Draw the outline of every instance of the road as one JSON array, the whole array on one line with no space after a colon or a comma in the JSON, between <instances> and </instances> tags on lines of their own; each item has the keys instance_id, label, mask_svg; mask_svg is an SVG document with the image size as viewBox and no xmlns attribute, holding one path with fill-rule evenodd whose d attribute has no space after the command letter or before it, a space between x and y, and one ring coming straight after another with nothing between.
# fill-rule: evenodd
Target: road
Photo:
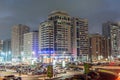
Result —
<instances>
[{"instance_id":1,"label":"road","mask_svg":"<svg viewBox=\"0 0 120 80\"><path fill-rule=\"evenodd\" d=\"M76 74L82 74L82 72L74 71L68 71L65 73L57 74L57 76L52 78L54 79L52 80L58 80L58 77L60 79L64 79L68 77L72 76ZM41 77L38 79L43 80L44 80L44 77ZM50 79L47 77L45 77L45 79Z\"/></svg>"},{"instance_id":2,"label":"road","mask_svg":"<svg viewBox=\"0 0 120 80\"><path fill-rule=\"evenodd\" d=\"M112 71L118 74L119 72L120 74L120 67L118 66L97 66L93 68L98 68L107 70Z\"/></svg>"},{"instance_id":3,"label":"road","mask_svg":"<svg viewBox=\"0 0 120 80\"><path fill-rule=\"evenodd\" d=\"M47 79L49 78L45 76L47 75L21 75L22 79L23 80L42 80ZM57 77L53 77L55 78L62 78L63 79L71 76L77 74L83 74L83 72L73 71L67 71L67 73L57 74ZM120 72L120 67L118 66L93 66L93 68L100 68L105 69L118 73ZM19 74L15 72L8 71L6 72L4 71L0 71L0 76L11 75L19 76ZM83 66L79 66L79 67L83 68Z\"/></svg>"},{"instance_id":4,"label":"road","mask_svg":"<svg viewBox=\"0 0 120 80\"><path fill-rule=\"evenodd\" d=\"M91 66L94 68L103 68L116 69L120 69L120 66ZM84 66L77 66L80 68L84 68Z\"/></svg>"},{"instance_id":5,"label":"road","mask_svg":"<svg viewBox=\"0 0 120 80\"><path fill-rule=\"evenodd\" d=\"M93 69L105 69L118 73L120 73L120 66L92 66ZM77 66L80 68L84 68L84 66Z\"/></svg>"},{"instance_id":6,"label":"road","mask_svg":"<svg viewBox=\"0 0 120 80\"><path fill-rule=\"evenodd\" d=\"M43 75L21 75L21 76L17 73L16 72L4 71L0 71L0 76L3 77L9 75L13 75L17 76L22 77L22 80L38 80L39 77L43 77Z\"/></svg>"},{"instance_id":7,"label":"road","mask_svg":"<svg viewBox=\"0 0 120 80\"><path fill-rule=\"evenodd\" d=\"M45 76L47 75L21 75L22 79L23 80L42 80L49 79L49 78ZM54 79L60 78L64 78L77 74L82 74L82 72L74 71L68 71L65 73L59 74L58 73L56 77L53 77L53 79L56 78ZM19 74L15 72L6 71L5 73L5 71L1 71L0 74L0 76L12 75L19 76Z\"/></svg>"}]
</instances>

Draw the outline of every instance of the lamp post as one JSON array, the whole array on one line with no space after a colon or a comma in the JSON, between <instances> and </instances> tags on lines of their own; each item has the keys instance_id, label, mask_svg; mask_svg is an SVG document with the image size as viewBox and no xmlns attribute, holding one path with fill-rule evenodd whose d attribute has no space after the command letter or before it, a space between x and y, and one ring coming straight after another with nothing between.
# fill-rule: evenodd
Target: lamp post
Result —
<instances>
[{"instance_id":1,"label":"lamp post","mask_svg":"<svg viewBox=\"0 0 120 80\"><path fill-rule=\"evenodd\" d=\"M22 50L21 55L21 62L23 62L23 60L24 52Z\"/></svg>"},{"instance_id":2,"label":"lamp post","mask_svg":"<svg viewBox=\"0 0 120 80\"><path fill-rule=\"evenodd\" d=\"M31 61L32 66L34 63L34 58L35 52L33 51L32 50Z\"/></svg>"},{"instance_id":3,"label":"lamp post","mask_svg":"<svg viewBox=\"0 0 120 80\"><path fill-rule=\"evenodd\" d=\"M11 55L12 57L11 52L12 51L8 51L8 57L7 55L8 61L11 61Z\"/></svg>"},{"instance_id":4,"label":"lamp post","mask_svg":"<svg viewBox=\"0 0 120 80\"><path fill-rule=\"evenodd\" d=\"M8 53L6 51L5 56L5 63L7 63L8 57L7 59Z\"/></svg>"},{"instance_id":5,"label":"lamp post","mask_svg":"<svg viewBox=\"0 0 120 80\"><path fill-rule=\"evenodd\" d=\"M90 62L92 63L92 46L90 46L90 56L89 54L90 58Z\"/></svg>"},{"instance_id":6,"label":"lamp post","mask_svg":"<svg viewBox=\"0 0 120 80\"><path fill-rule=\"evenodd\" d=\"M63 58L62 65L63 69L65 66L65 50L63 53Z\"/></svg>"},{"instance_id":7,"label":"lamp post","mask_svg":"<svg viewBox=\"0 0 120 80\"><path fill-rule=\"evenodd\" d=\"M110 45L111 41L110 43L110 38L109 36L107 40L107 44L108 50L107 48L108 52L108 59L111 63L111 53L110 55L111 51L110 53L111 43Z\"/></svg>"},{"instance_id":8,"label":"lamp post","mask_svg":"<svg viewBox=\"0 0 120 80\"><path fill-rule=\"evenodd\" d=\"M98 62L98 51L96 51L96 59Z\"/></svg>"},{"instance_id":9,"label":"lamp post","mask_svg":"<svg viewBox=\"0 0 120 80\"><path fill-rule=\"evenodd\" d=\"M5 52L4 54L1 50L1 57L3 62L5 62Z\"/></svg>"}]
</instances>

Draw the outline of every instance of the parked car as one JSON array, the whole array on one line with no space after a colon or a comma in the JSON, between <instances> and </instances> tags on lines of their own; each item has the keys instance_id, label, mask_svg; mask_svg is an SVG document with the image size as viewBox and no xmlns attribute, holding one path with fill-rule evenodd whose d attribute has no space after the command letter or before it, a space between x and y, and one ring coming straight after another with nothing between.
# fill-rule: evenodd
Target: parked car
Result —
<instances>
[{"instance_id":1,"label":"parked car","mask_svg":"<svg viewBox=\"0 0 120 80\"><path fill-rule=\"evenodd\" d=\"M21 77L17 77L13 75L7 75L9 76L4 76L4 79L7 80L22 80Z\"/></svg>"},{"instance_id":2,"label":"parked car","mask_svg":"<svg viewBox=\"0 0 120 80\"><path fill-rule=\"evenodd\" d=\"M58 75L59 74L64 73L66 73L66 70L62 69L61 69L57 70Z\"/></svg>"}]
</instances>

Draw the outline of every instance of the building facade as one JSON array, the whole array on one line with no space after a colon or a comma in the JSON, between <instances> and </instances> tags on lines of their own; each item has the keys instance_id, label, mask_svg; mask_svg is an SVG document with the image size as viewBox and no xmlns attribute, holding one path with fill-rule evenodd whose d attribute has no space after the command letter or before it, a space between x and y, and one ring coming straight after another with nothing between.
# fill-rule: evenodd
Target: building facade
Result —
<instances>
[{"instance_id":1,"label":"building facade","mask_svg":"<svg viewBox=\"0 0 120 80\"><path fill-rule=\"evenodd\" d=\"M14 60L12 61L18 60L22 59L21 58L22 53L23 55L23 46L24 34L29 32L30 28L28 26L20 24L13 26L12 29L12 34L11 43L12 53L13 57L12 55L13 59L16 59Z\"/></svg>"},{"instance_id":2,"label":"building facade","mask_svg":"<svg viewBox=\"0 0 120 80\"><path fill-rule=\"evenodd\" d=\"M55 51L54 44L54 25L52 21L46 21L42 23L41 22L39 29L39 46L40 60L43 62L48 63L49 62L48 57L49 59L52 55L53 54L55 53L54 49Z\"/></svg>"},{"instance_id":3,"label":"building facade","mask_svg":"<svg viewBox=\"0 0 120 80\"><path fill-rule=\"evenodd\" d=\"M93 34L89 35L89 36L90 50L89 48L90 56L89 54L91 61L92 62L101 61L105 61L109 59L108 56L109 58L109 45L108 47L109 43L109 42L107 38L99 34Z\"/></svg>"},{"instance_id":4,"label":"building facade","mask_svg":"<svg viewBox=\"0 0 120 80\"><path fill-rule=\"evenodd\" d=\"M112 59L115 58L120 55L120 25L117 24L119 23L111 22L105 22L107 23L103 23L102 28L103 26L102 30L104 31L102 31L104 36L105 36L109 39L110 43L111 51L109 51L110 53L110 55Z\"/></svg>"},{"instance_id":5,"label":"building facade","mask_svg":"<svg viewBox=\"0 0 120 80\"><path fill-rule=\"evenodd\" d=\"M5 40L3 42L3 53L5 54L4 59L5 61L10 62L12 60L11 47L11 40L9 39Z\"/></svg>"},{"instance_id":6,"label":"building facade","mask_svg":"<svg viewBox=\"0 0 120 80\"><path fill-rule=\"evenodd\" d=\"M0 62L3 62L4 61L4 57L5 53L3 53L3 40L0 40Z\"/></svg>"},{"instance_id":7,"label":"building facade","mask_svg":"<svg viewBox=\"0 0 120 80\"><path fill-rule=\"evenodd\" d=\"M50 21L53 21L54 25L54 33L55 37L54 35L54 41L56 42L55 45L55 49L56 47L55 51L57 51L57 54L63 54L61 53L67 54L71 53L71 45L70 47L71 43L71 17L69 16L70 15L63 11L55 11L51 12L51 13L48 17L49 22Z\"/></svg>"},{"instance_id":8,"label":"building facade","mask_svg":"<svg viewBox=\"0 0 120 80\"><path fill-rule=\"evenodd\" d=\"M49 55L49 53L54 55L55 53L56 57L54 57L54 59L58 59L63 60L61 59L66 59L66 61L70 60L71 56L72 53L70 52L72 51L71 44L71 18L66 12L60 11L55 11L51 13L48 17L48 21L46 21L40 24L39 31L40 47L41 53L45 53L43 54L48 53Z\"/></svg>"},{"instance_id":9,"label":"building facade","mask_svg":"<svg viewBox=\"0 0 120 80\"><path fill-rule=\"evenodd\" d=\"M39 51L38 44L38 31L32 31L34 32L25 33L24 36L24 53L22 59L23 57L23 62L25 60L29 62L30 61L35 60L33 59L38 59L39 58L38 49Z\"/></svg>"},{"instance_id":10,"label":"building facade","mask_svg":"<svg viewBox=\"0 0 120 80\"><path fill-rule=\"evenodd\" d=\"M3 40L0 40L0 52L4 51L3 50Z\"/></svg>"},{"instance_id":11,"label":"building facade","mask_svg":"<svg viewBox=\"0 0 120 80\"><path fill-rule=\"evenodd\" d=\"M75 18L72 18L72 30L71 31L72 35L71 40L72 38L72 52L74 55L75 56L76 56L79 61L88 61L88 56L89 48L88 33L88 20L87 19L77 18L73 17Z\"/></svg>"}]
</instances>

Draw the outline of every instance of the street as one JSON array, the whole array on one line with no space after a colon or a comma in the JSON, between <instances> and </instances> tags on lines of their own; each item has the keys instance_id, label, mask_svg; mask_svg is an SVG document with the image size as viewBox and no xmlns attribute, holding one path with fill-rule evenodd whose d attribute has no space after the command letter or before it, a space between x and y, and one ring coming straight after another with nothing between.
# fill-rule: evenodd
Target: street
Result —
<instances>
[{"instance_id":1,"label":"street","mask_svg":"<svg viewBox=\"0 0 120 80\"><path fill-rule=\"evenodd\" d=\"M2 77L8 75L14 75L22 78L22 80L42 80L49 79L49 76L48 78L46 74L36 75L31 75L33 74L29 75L25 75L21 74L21 76L19 73L9 70L5 71L0 71L0 76ZM84 71L80 71L70 70L66 70L66 73L61 73L60 75L60 73L53 77L52 79L55 80L63 79L63 80L67 78L73 77L73 75L80 75L84 74ZM115 72L115 75L117 72L117 75L120 71L120 67L118 66L93 66L92 68L100 69L107 70ZM105 79L101 79L103 80L107 79L105 78L108 74L109 76L109 74L104 73L106 74L102 73L101 76L101 77ZM79 66L77 67L83 68L83 66Z\"/></svg>"},{"instance_id":2,"label":"street","mask_svg":"<svg viewBox=\"0 0 120 80\"><path fill-rule=\"evenodd\" d=\"M41 75L23 75L23 74L19 77L22 77L22 80L41 80L50 79L47 77L45 77L47 76L43 74ZM56 78L60 78L64 79L70 76L77 74L82 74L82 72L74 71L68 71L65 73L59 74L58 73L56 77L53 77L53 79ZM15 72L6 71L5 73L5 71L1 71L0 74L0 76L12 75L19 76L19 74Z\"/></svg>"}]
</instances>

